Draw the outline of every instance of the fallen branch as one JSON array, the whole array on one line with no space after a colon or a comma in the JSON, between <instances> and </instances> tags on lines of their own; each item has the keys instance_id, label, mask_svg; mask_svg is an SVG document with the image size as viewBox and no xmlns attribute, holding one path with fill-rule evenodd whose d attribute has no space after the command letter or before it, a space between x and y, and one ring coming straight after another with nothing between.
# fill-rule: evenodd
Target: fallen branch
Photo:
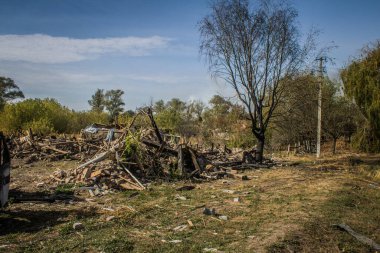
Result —
<instances>
[{"instance_id":1,"label":"fallen branch","mask_svg":"<svg viewBox=\"0 0 380 253\"><path fill-rule=\"evenodd\" d=\"M352 228L345 224L337 224L333 225L335 226L343 230L344 230L354 237L359 241L371 247L376 250L380 250L380 245L371 239L352 230Z\"/></svg>"}]
</instances>

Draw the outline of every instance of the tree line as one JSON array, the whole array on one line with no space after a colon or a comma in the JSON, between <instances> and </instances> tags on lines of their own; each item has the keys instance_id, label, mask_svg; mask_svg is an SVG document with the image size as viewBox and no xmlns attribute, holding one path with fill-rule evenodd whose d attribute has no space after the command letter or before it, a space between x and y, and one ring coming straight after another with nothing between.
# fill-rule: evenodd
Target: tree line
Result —
<instances>
[{"instance_id":1,"label":"tree line","mask_svg":"<svg viewBox=\"0 0 380 253\"><path fill-rule=\"evenodd\" d=\"M251 148L258 143L251 131L249 114L242 104L215 94L206 104L201 101L183 101L177 98L166 101L158 100L150 105L153 111L158 126L167 133L182 136L197 143L226 145L231 148L236 147ZM93 123L113 124L117 122L123 124L130 122L136 112L131 110L125 111L123 107L124 102L121 96L123 92L119 90L110 92L97 89L88 102L91 107L89 111L75 111L63 106L53 99L28 99L14 103L6 103L0 114L1 119L0 129L9 133L13 133L31 128L35 133L47 134L52 133L76 133L85 127ZM306 152L313 152L312 145L315 141L316 129L317 88L319 80L313 75L301 75L287 80L282 84L287 86L281 105L273 113L274 117L266 133L266 138L271 149L280 149L289 144L298 143L303 145ZM339 93L339 84L326 78L323 93L323 128L325 138L333 140L334 146L339 137L345 137L348 141L356 131L361 120L355 104ZM139 122L140 126L149 127L149 122Z\"/></svg>"}]
</instances>

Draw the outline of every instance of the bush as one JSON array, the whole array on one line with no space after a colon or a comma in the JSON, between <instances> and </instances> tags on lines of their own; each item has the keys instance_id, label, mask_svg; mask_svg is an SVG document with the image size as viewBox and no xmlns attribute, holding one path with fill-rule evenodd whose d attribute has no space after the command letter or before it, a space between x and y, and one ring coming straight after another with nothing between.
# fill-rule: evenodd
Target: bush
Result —
<instances>
[{"instance_id":1,"label":"bush","mask_svg":"<svg viewBox=\"0 0 380 253\"><path fill-rule=\"evenodd\" d=\"M29 99L16 103L8 103L0 113L0 130L9 134L13 133L19 130L28 130L30 127L34 133L46 134L53 133L73 133L78 132L83 128L92 123L107 123L107 114L91 111L77 112L61 105L55 99Z\"/></svg>"}]
</instances>

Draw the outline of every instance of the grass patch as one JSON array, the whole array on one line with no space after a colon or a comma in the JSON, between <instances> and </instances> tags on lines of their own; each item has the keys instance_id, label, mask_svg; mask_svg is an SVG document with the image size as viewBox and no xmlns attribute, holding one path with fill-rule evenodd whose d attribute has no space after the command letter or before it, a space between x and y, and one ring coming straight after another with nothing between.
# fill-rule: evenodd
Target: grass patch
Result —
<instances>
[{"instance_id":1,"label":"grass patch","mask_svg":"<svg viewBox=\"0 0 380 253\"><path fill-rule=\"evenodd\" d=\"M55 190L55 194L58 194L73 195L75 190L75 184L71 183L69 184L62 184L58 185L56 189Z\"/></svg>"},{"instance_id":2,"label":"grass patch","mask_svg":"<svg viewBox=\"0 0 380 253\"><path fill-rule=\"evenodd\" d=\"M352 227L355 231L364 235L378 242L380 241L379 227L380 221L380 191L371 188L359 181L355 182L345 183L339 191L330 195L330 199L319 206L319 215L312 220L305 223L302 230L289 234L282 240L275 242L267 248L269 252L335 252L339 251L344 252L371 252L371 248L359 242L350 235L335 228L333 224L345 223Z\"/></svg>"}]
</instances>

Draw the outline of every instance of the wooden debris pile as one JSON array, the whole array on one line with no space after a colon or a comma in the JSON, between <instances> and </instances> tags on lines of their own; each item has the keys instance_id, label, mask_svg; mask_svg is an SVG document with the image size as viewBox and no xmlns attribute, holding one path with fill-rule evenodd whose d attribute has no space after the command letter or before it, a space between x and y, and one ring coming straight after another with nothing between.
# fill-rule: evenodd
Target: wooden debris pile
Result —
<instances>
[{"instance_id":1,"label":"wooden debris pile","mask_svg":"<svg viewBox=\"0 0 380 253\"><path fill-rule=\"evenodd\" d=\"M58 136L45 136L43 137L35 135L29 130L27 134L19 137L14 137L10 139L10 149L12 158L24 159L27 164L35 161L42 160L53 161L63 159L69 159L82 160L95 154L103 144L105 142L104 137L100 137L86 136L82 135L77 137L68 137L64 135Z\"/></svg>"},{"instance_id":2,"label":"wooden debris pile","mask_svg":"<svg viewBox=\"0 0 380 253\"><path fill-rule=\"evenodd\" d=\"M49 178L47 183L52 183L57 185L62 184L68 184L72 183L83 186L81 187L88 190L91 196L96 196L103 195L116 190L124 190L128 189L133 190L142 190L146 188L132 175L129 172L118 167L114 161L108 160L106 161L102 161L95 165L83 167L74 168L69 171L57 170Z\"/></svg>"},{"instance_id":3,"label":"wooden debris pile","mask_svg":"<svg viewBox=\"0 0 380 253\"><path fill-rule=\"evenodd\" d=\"M139 112L128 126L118 130L109 129L106 139L93 139L87 138L80 141L67 141L46 139L27 141L32 148L39 147L40 154L51 156L66 155L72 158L82 156L83 163L67 172L58 171L51 175L49 181L59 184L66 183L73 183L83 185L89 188L91 195L98 195L102 192L127 189L136 190L144 190L146 184L159 178L164 179L170 179L177 178L197 180L207 180L225 177L240 177L235 173L231 172L252 168L265 168L271 166L271 163L261 164L254 163L253 154L254 150L234 153L226 148L213 150L197 150L184 143L170 142L157 126L150 108ZM134 126L135 119L144 115L150 120L150 127L145 128ZM94 140L98 143L90 143ZM85 153L87 159L83 159Z\"/></svg>"}]
</instances>

